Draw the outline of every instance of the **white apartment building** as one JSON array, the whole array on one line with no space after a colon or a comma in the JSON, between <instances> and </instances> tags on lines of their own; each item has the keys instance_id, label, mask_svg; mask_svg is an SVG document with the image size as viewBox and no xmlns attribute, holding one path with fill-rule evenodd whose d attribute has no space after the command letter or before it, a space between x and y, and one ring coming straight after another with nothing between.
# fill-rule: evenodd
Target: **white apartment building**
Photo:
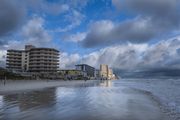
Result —
<instances>
[{"instance_id":1,"label":"white apartment building","mask_svg":"<svg viewBox=\"0 0 180 120\"><path fill-rule=\"evenodd\" d=\"M59 51L55 49L51 48L37 48L34 46L30 45L26 45L25 48L25 50L16 50L12 49L7 51L6 68L13 71L18 72L52 72L56 72L59 66Z\"/></svg>"},{"instance_id":2,"label":"white apartment building","mask_svg":"<svg viewBox=\"0 0 180 120\"><path fill-rule=\"evenodd\" d=\"M103 78L110 79L114 79L115 74L114 76L113 71L112 69L108 67L109 66L105 64L101 64L100 67L100 76Z\"/></svg>"}]
</instances>

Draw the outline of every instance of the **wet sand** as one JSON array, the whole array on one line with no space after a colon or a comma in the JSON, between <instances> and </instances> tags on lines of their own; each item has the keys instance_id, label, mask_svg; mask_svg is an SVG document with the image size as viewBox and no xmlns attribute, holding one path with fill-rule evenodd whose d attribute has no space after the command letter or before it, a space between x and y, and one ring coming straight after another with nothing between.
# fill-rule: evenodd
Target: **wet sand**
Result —
<instances>
[{"instance_id":1,"label":"wet sand","mask_svg":"<svg viewBox=\"0 0 180 120\"><path fill-rule=\"evenodd\" d=\"M80 80L73 80L69 81L57 80L18 80L14 81L6 81L5 86L3 82L4 81L0 81L0 95L6 94L10 94L18 92L20 92L34 90L47 88L58 87L63 87L74 86L78 86L90 84L95 84L99 82L99 80L86 80L88 81Z\"/></svg>"},{"instance_id":2,"label":"wet sand","mask_svg":"<svg viewBox=\"0 0 180 120\"><path fill-rule=\"evenodd\" d=\"M103 82L100 86L92 87L82 87L84 86L79 87L75 86L69 87L65 87L49 88L38 91L28 91L23 93L19 93L2 95L2 101L0 98L0 119L9 120L51 120L49 119L58 120L176 120L171 118L166 114L165 114L159 105L157 101L153 100L151 96L145 92L144 92L121 86L116 87L115 88L111 82ZM74 83L75 81L61 81L61 86L65 85L68 86L76 84L81 84L86 81L76 81L78 83ZM59 86L59 82L55 81L54 83L46 83L52 85L51 87L55 85ZM87 81L90 83L94 83L96 81ZM22 86L21 91L26 87L27 86ZM14 85L8 85L10 86L3 90L5 90ZM31 85L36 85L33 83L27 82ZM38 88L40 83L42 84L42 81L37 84ZM11 92L12 90L15 88L11 88Z\"/></svg>"}]
</instances>

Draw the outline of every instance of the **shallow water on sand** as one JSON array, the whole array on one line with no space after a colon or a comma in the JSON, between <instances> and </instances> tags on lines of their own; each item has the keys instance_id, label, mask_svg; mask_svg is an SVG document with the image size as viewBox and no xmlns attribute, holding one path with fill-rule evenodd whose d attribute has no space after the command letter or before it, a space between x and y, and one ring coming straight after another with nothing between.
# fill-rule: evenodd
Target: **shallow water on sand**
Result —
<instances>
[{"instance_id":1,"label":"shallow water on sand","mask_svg":"<svg viewBox=\"0 0 180 120\"><path fill-rule=\"evenodd\" d=\"M156 101L154 101L147 95L141 92L132 89L127 87L119 86L114 86L114 82L110 81L106 81L98 85L69 87L62 87L40 90L42 91L34 91L0 96L0 120L60 120L171 120L168 116L162 112Z\"/></svg>"}]
</instances>

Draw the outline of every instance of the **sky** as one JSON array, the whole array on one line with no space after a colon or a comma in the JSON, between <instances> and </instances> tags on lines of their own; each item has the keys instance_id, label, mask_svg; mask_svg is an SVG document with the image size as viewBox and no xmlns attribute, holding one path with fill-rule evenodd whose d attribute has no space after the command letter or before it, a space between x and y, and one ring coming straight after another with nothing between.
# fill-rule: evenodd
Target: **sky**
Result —
<instances>
[{"instance_id":1,"label":"sky","mask_svg":"<svg viewBox=\"0 0 180 120\"><path fill-rule=\"evenodd\" d=\"M63 69L74 68L75 64L85 63L98 68L100 64L107 64L112 68L116 70L134 71L163 70L169 71L180 70L180 13L180 0L0 0L0 66L5 68L6 50L9 49L24 49L24 45L31 44L40 47L52 47L60 50L60 68Z\"/></svg>"}]
</instances>

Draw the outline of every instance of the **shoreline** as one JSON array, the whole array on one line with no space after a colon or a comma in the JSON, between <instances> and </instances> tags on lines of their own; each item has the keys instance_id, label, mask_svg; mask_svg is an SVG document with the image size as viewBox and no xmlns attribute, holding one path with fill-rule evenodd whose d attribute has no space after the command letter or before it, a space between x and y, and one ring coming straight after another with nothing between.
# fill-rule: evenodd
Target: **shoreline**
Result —
<instances>
[{"instance_id":1,"label":"shoreline","mask_svg":"<svg viewBox=\"0 0 180 120\"><path fill-rule=\"evenodd\" d=\"M5 86L2 80L0 83L0 95L4 95L16 93L21 92L23 92L37 90L48 88L61 87L66 87L79 86L83 85L96 84L100 82L100 80L86 80L88 81L80 80L72 80L68 81L60 80L18 80L14 81L6 81L6 82Z\"/></svg>"}]
</instances>

